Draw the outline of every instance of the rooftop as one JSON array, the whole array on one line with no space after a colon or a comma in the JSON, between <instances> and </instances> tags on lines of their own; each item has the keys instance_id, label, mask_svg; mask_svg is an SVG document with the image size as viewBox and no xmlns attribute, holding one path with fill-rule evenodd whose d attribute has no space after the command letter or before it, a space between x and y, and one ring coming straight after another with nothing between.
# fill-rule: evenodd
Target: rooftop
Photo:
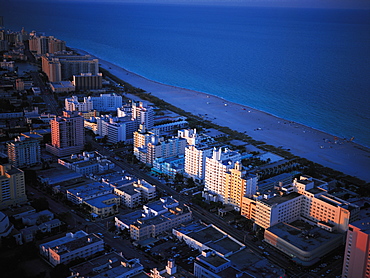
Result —
<instances>
[{"instance_id":1,"label":"rooftop","mask_svg":"<svg viewBox=\"0 0 370 278\"><path fill-rule=\"evenodd\" d=\"M301 229L294 226L290 224L283 223L279 223L267 229L269 231L285 241L293 245L302 250L307 251L311 251L321 246L322 244L332 240L335 240L339 237L343 237L343 233L334 232L330 232L315 226L306 225L306 228L310 229Z\"/></svg>"},{"instance_id":2,"label":"rooftop","mask_svg":"<svg viewBox=\"0 0 370 278\"><path fill-rule=\"evenodd\" d=\"M117 277L134 269L140 270L144 268L138 261L134 260L128 260L123 257L115 252L110 253L106 254L82 263L75 266L71 268L71 272L78 273L82 277L105 277L110 278Z\"/></svg>"},{"instance_id":3,"label":"rooftop","mask_svg":"<svg viewBox=\"0 0 370 278\"><path fill-rule=\"evenodd\" d=\"M211 225L197 231L193 231L187 234L187 235L195 240L204 244L205 243L218 240L226 236L226 235L227 234L223 233Z\"/></svg>"},{"instance_id":4,"label":"rooftop","mask_svg":"<svg viewBox=\"0 0 370 278\"><path fill-rule=\"evenodd\" d=\"M240 244L233 240L229 237L225 237L218 240L207 244L207 246L208 246L217 252L221 254L225 255L231 252L235 252L245 247L244 246L243 244Z\"/></svg>"},{"instance_id":5,"label":"rooftop","mask_svg":"<svg viewBox=\"0 0 370 278\"><path fill-rule=\"evenodd\" d=\"M259 200L259 201L268 205L271 206L275 204L280 204L288 201L298 197L302 195L293 191L292 193L280 196L280 195L275 196L269 199L263 199Z\"/></svg>"},{"instance_id":6,"label":"rooftop","mask_svg":"<svg viewBox=\"0 0 370 278\"><path fill-rule=\"evenodd\" d=\"M92 206L99 208L102 208L111 207L118 204L115 203L107 204L103 202L114 198L118 199L119 198L117 195L113 194L107 194L102 196L101 196L89 199L90 200L85 200L85 202Z\"/></svg>"},{"instance_id":7,"label":"rooftop","mask_svg":"<svg viewBox=\"0 0 370 278\"><path fill-rule=\"evenodd\" d=\"M356 227L360 229L363 233L370 234L370 217L368 217L354 222L349 225L351 225Z\"/></svg>"}]
</instances>

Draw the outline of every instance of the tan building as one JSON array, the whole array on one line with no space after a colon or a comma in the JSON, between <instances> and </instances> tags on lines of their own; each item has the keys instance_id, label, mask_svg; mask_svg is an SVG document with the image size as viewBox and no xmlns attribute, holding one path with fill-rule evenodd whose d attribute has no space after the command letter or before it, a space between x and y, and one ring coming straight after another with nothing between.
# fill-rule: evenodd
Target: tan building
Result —
<instances>
[{"instance_id":1,"label":"tan building","mask_svg":"<svg viewBox=\"0 0 370 278\"><path fill-rule=\"evenodd\" d=\"M130 225L130 235L132 239L137 240L141 240L156 236L163 233L171 230L171 229L180 225L183 223L188 222L192 220L192 213L187 206L177 206L172 208L169 208L167 212L161 214L154 217L148 219L142 218L138 220L134 223Z\"/></svg>"},{"instance_id":2,"label":"tan building","mask_svg":"<svg viewBox=\"0 0 370 278\"><path fill-rule=\"evenodd\" d=\"M14 167L10 164L4 164L0 166L0 209L6 208L12 205L22 204L27 202L27 198L25 189L25 185L24 172L21 170Z\"/></svg>"},{"instance_id":3,"label":"tan building","mask_svg":"<svg viewBox=\"0 0 370 278\"><path fill-rule=\"evenodd\" d=\"M51 82L57 82L71 78L75 75L79 75L82 73L90 73L93 75L97 75L99 71L99 64L98 59L94 59L89 55L85 55L57 54L52 54L48 53L42 56L42 69L46 74Z\"/></svg>"},{"instance_id":4,"label":"tan building","mask_svg":"<svg viewBox=\"0 0 370 278\"><path fill-rule=\"evenodd\" d=\"M242 206L242 201L244 196L252 196L256 193L257 187L257 176L246 176L245 170L243 171L241 163L236 162L233 169L231 169L226 173L225 180L225 195L223 196L224 204L232 205L236 211L240 211Z\"/></svg>"},{"instance_id":5,"label":"tan building","mask_svg":"<svg viewBox=\"0 0 370 278\"><path fill-rule=\"evenodd\" d=\"M344 256L343 268L342 273L342 278L360 277L364 277L369 278L370 276L370 218L366 218L355 222L349 225L347 233L346 246Z\"/></svg>"},{"instance_id":6,"label":"tan building","mask_svg":"<svg viewBox=\"0 0 370 278\"><path fill-rule=\"evenodd\" d=\"M359 207L348 202L340 199L329 194L323 189L319 187L325 184L323 181L317 180L310 177L303 176L298 180L297 178L291 186L282 188L275 194L268 196L266 194L258 196L255 200L256 204L254 217L251 213L249 215L255 219L255 223L266 229L279 223L284 222L288 223L299 219L318 226L329 231L339 231L343 232L347 230L350 222L356 221L359 217ZM253 208L246 208L241 210L248 216L248 211L253 211ZM253 206L253 201L248 202L244 199L243 204Z\"/></svg>"},{"instance_id":7,"label":"tan building","mask_svg":"<svg viewBox=\"0 0 370 278\"><path fill-rule=\"evenodd\" d=\"M97 73L95 76L91 73L82 73L78 75L73 75L73 86L74 84L76 90L97 90L102 88L102 73Z\"/></svg>"},{"instance_id":8,"label":"tan building","mask_svg":"<svg viewBox=\"0 0 370 278\"><path fill-rule=\"evenodd\" d=\"M26 167L30 167L41 163L40 141L36 139L27 138L23 136L20 136L13 141L7 143L7 147L9 162L15 167L19 168Z\"/></svg>"},{"instance_id":9,"label":"tan building","mask_svg":"<svg viewBox=\"0 0 370 278\"><path fill-rule=\"evenodd\" d=\"M205 185L203 195L207 200L214 201L220 201L225 204L226 190L226 172L233 168L235 163L241 160L240 153L226 149L219 148L218 150L214 149L213 152L212 157L206 157L205 180ZM231 179L229 179L229 183L233 183Z\"/></svg>"},{"instance_id":10,"label":"tan building","mask_svg":"<svg viewBox=\"0 0 370 278\"><path fill-rule=\"evenodd\" d=\"M94 217L104 218L117 214L120 202L120 197L114 194L105 194L107 195L100 196L86 200L83 203L88 205L91 209L91 213L95 214L96 216Z\"/></svg>"},{"instance_id":11,"label":"tan building","mask_svg":"<svg viewBox=\"0 0 370 278\"><path fill-rule=\"evenodd\" d=\"M61 157L70 155L75 153L79 153L83 150L85 141L84 126L84 121L83 117L79 116L77 112L63 111L63 115L55 118L51 120L51 145L47 144L45 149L56 156Z\"/></svg>"}]
</instances>

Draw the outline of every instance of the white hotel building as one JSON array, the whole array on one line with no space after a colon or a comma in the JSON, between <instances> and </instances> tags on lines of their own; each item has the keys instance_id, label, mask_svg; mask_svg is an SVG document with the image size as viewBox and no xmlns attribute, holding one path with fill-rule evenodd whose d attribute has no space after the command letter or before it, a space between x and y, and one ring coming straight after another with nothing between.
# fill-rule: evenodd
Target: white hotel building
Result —
<instances>
[{"instance_id":1,"label":"white hotel building","mask_svg":"<svg viewBox=\"0 0 370 278\"><path fill-rule=\"evenodd\" d=\"M203 181L205 177L206 159L207 157L211 157L213 152L213 148L212 148L207 145L188 145L185 149L185 174L190 177L199 182Z\"/></svg>"},{"instance_id":2,"label":"white hotel building","mask_svg":"<svg viewBox=\"0 0 370 278\"><path fill-rule=\"evenodd\" d=\"M206 157L205 180L205 185L203 195L207 200L216 201L220 201L224 203L224 199L226 187L226 172L234 167L235 162L240 161L241 157L240 153L226 149L219 148L218 150L214 149L213 153L211 158Z\"/></svg>"}]
</instances>

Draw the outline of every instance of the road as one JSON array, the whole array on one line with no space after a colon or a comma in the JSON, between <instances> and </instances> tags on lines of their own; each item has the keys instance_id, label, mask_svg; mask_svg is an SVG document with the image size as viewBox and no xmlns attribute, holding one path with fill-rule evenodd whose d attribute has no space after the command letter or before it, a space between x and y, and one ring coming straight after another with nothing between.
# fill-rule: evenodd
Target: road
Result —
<instances>
[{"instance_id":1,"label":"road","mask_svg":"<svg viewBox=\"0 0 370 278\"><path fill-rule=\"evenodd\" d=\"M62 110L58 107L58 104L54 97L49 88L47 88L44 82L41 78L39 72L30 72L31 75L35 86L40 88L42 98L47 106L47 110L51 113L56 115L60 115L62 114Z\"/></svg>"}]
</instances>

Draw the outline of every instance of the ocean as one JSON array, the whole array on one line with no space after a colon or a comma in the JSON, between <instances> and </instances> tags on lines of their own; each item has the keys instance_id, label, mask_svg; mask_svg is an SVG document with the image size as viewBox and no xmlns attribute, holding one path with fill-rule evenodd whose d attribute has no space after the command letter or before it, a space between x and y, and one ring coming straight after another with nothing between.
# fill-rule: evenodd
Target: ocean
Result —
<instances>
[{"instance_id":1,"label":"ocean","mask_svg":"<svg viewBox=\"0 0 370 278\"><path fill-rule=\"evenodd\" d=\"M340 138L354 138L354 142L370 147L370 10L360 10L275 8L221 6L103 3L18 1L0 0L0 15L3 15L5 28L18 31L23 27L29 32L33 30L65 40L69 47L83 49L97 56L145 77L163 83L208 93L276 115L329 133Z\"/></svg>"}]
</instances>

